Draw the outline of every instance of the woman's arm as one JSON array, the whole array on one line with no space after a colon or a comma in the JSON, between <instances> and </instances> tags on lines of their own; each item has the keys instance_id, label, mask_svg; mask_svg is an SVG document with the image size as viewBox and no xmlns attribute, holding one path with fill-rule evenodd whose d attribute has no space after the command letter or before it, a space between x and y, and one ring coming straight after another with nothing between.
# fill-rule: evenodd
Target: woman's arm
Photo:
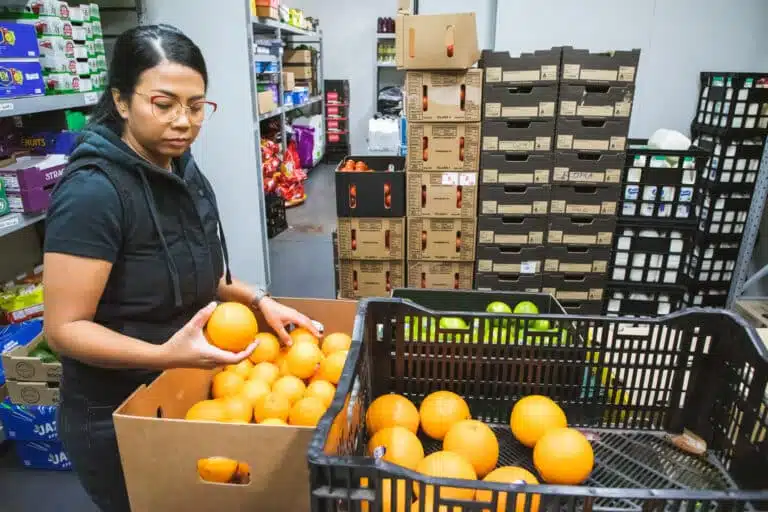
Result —
<instances>
[{"instance_id":1,"label":"woman's arm","mask_svg":"<svg viewBox=\"0 0 768 512\"><path fill-rule=\"evenodd\" d=\"M265 297L258 301L257 306L269 324L284 344L290 346L292 339L284 327L288 324L294 324L305 328L317 337L321 336L309 318L297 311L280 303L269 297ZM218 288L218 296L223 301L238 302L254 308L255 291L243 282L232 278L232 284L227 284L225 277L221 277Z\"/></svg>"},{"instance_id":2,"label":"woman's arm","mask_svg":"<svg viewBox=\"0 0 768 512\"><path fill-rule=\"evenodd\" d=\"M162 370L170 365L162 345L156 345L123 335L93 322L97 306L113 265L107 261L56 253L46 253L44 257L44 300L45 304L44 325L48 343L55 352L93 366L108 368L138 368Z\"/></svg>"}]
</instances>

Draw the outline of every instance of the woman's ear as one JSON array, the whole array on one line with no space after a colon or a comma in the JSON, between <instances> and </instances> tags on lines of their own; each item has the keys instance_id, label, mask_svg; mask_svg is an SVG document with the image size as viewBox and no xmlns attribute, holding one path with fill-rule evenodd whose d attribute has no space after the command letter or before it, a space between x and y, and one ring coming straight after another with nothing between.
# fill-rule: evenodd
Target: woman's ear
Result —
<instances>
[{"instance_id":1,"label":"woman's ear","mask_svg":"<svg viewBox=\"0 0 768 512\"><path fill-rule=\"evenodd\" d=\"M122 119L127 119L128 115L128 102L123 98L118 89L113 88L111 91L113 98L115 104L118 112Z\"/></svg>"}]
</instances>

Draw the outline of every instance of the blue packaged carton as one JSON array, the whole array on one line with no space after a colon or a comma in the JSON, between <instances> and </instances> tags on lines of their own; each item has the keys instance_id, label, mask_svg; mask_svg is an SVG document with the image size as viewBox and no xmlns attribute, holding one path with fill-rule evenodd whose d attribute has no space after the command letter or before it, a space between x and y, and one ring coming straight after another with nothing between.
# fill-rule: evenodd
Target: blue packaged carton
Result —
<instances>
[{"instance_id":1,"label":"blue packaged carton","mask_svg":"<svg viewBox=\"0 0 768 512\"><path fill-rule=\"evenodd\" d=\"M0 360L3 353L8 352L20 346L24 346L28 344L42 333L43 329L43 324L42 319L37 319L17 324L0 325ZM2 364L0 364L0 386L5 383L5 376Z\"/></svg>"},{"instance_id":2,"label":"blue packaged carton","mask_svg":"<svg viewBox=\"0 0 768 512\"><path fill-rule=\"evenodd\" d=\"M34 26L29 24L22 24L0 21L0 59L37 58L40 56L36 30Z\"/></svg>"},{"instance_id":3,"label":"blue packaged carton","mask_svg":"<svg viewBox=\"0 0 768 512\"><path fill-rule=\"evenodd\" d=\"M0 405L0 421L3 425L7 439L21 441L58 441L58 434L56 416L57 406L25 406L11 403L10 399L6 398Z\"/></svg>"},{"instance_id":4,"label":"blue packaged carton","mask_svg":"<svg viewBox=\"0 0 768 512\"><path fill-rule=\"evenodd\" d=\"M38 60L5 60L0 62L0 97L10 98L15 97L44 95L45 91L45 83L41 65Z\"/></svg>"},{"instance_id":5,"label":"blue packaged carton","mask_svg":"<svg viewBox=\"0 0 768 512\"><path fill-rule=\"evenodd\" d=\"M61 442L24 441L16 441L15 446L16 452L20 462L26 467L33 469L68 471L72 469L72 465L63 449Z\"/></svg>"}]
</instances>

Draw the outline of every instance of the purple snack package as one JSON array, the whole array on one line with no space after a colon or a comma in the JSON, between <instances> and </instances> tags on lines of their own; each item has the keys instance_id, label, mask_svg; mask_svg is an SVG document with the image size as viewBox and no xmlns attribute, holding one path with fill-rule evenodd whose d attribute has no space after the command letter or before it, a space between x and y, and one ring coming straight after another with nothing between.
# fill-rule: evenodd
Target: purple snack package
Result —
<instances>
[{"instance_id":1,"label":"purple snack package","mask_svg":"<svg viewBox=\"0 0 768 512\"><path fill-rule=\"evenodd\" d=\"M294 125L293 127L294 135L297 145L297 150L299 154L300 164L303 169L310 169L313 167L314 135L314 128L310 127Z\"/></svg>"}]
</instances>

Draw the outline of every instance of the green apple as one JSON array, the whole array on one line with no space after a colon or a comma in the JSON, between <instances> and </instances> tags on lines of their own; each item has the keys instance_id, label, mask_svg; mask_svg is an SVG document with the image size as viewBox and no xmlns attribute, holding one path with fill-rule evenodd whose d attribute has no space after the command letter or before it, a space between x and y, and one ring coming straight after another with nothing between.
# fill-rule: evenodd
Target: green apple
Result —
<instances>
[{"instance_id":1,"label":"green apple","mask_svg":"<svg viewBox=\"0 0 768 512\"><path fill-rule=\"evenodd\" d=\"M461 329L469 329L469 327L465 321L461 318L457 317L441 317L439 321L439 325L441 329L452 329L456 330Z\"/></svg>"},{"instance_id":2,"label":"green apple","mask_svg":"<svg viewBox=\"0 0 768 512\"><path fill-rule=\"evenodd\" d=\"M491 313L501 313L508 314L513 312L512 308L507 304L503 302L499 301L495 301L488 304L486 308L486 312Z\"/></svg>"},{"instance_id":3,"label":"green apple","mask_svg":"<svg viewBox=\"0 0 768 512\"><path fill-rule=\"evenodd\" d=\"M539 310L537 306L533 302L529 301L521 301L514 307L513 312L515 314L528 314L535 315L539 314Z\"/></svg>"}]
</instances>

